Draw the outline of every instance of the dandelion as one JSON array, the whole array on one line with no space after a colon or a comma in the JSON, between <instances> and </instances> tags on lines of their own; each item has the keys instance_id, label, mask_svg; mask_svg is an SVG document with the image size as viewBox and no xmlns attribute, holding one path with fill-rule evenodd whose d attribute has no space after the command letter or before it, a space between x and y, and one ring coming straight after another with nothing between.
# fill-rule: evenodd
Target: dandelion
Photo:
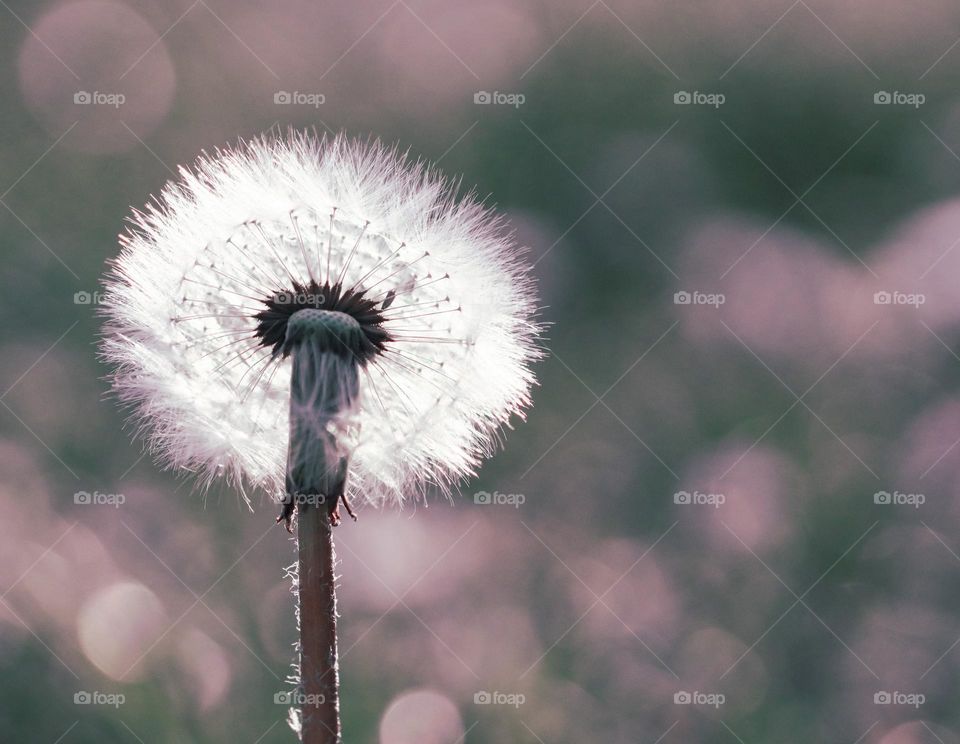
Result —
<instances>
[{"instance_id":1,"label":"dandelion","mask_svg":"<svg viewBox=\"0 0 960 744\"><path fill-rule=\"evenodd\" d=\"M136 212L108 277L103 355L113 366L112 381L119 398L131 407L153 450L166 465L195 473L203 486L222 476L242 490L266 492L282 505L278 521L297 526L299 557L295 580L299 595L301 691L313 702L292 716L305 742L339 741L334 557L331 528L339 522L341 505L355 518L353 507L394 505L422 497L429 486L447 494L495 448L503 428L528 406L538 331L532 285L520 253L499 218L471 197L457 198L454 186L426 167L380 145L294 134L286 138L266 137L201 158L142 212Z\"/></svg>"}]
</instances>

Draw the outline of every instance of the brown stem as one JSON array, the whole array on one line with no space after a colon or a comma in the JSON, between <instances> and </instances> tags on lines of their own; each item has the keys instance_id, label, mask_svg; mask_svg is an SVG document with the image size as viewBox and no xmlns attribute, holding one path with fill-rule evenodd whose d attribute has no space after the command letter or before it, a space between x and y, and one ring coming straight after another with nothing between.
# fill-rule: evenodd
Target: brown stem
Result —
<instances>
[{"instance_id":1,"label":"brown stem","mask_svg":"<svg viewBox=\"0 0 960 744\"><path fill-rule=\"evenodd\" d=\"M337 613L334 569L336 560L332 536L330 511L322 505L301 506L298 510L300 636L301 653L300 674L303 691L302 718L302 741L306 744L341 744L341 735L339 712L339 686L336 629Z\"/></svg>"}]
</instances>

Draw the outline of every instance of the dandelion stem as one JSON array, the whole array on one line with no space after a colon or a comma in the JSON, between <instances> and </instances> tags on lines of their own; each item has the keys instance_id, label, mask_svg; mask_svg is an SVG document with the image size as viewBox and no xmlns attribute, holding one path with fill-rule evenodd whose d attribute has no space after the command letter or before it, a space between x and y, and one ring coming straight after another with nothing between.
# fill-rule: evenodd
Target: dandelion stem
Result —
<instances>
[{"instance_id":1,"label":"dandelion stem","mask_svg":"<svg viewBox=\"0 0 960 744\"><path fill-rule=\"evenodd\" d=\"M303 744L341 744L337 636L337 612L335 568L336 560L332 536L332 526L328 510L324 508L309 508L300 510L298 521L300 630L300 674L303 691L301 711L301 733Z\"/></svg>"},{"instance_id":2,"label":"dandelion stem","mask_svg":"<svg viewBox=\"0 0 960 744\"><path fill-rule=\"evenodd\" d=\"M331 529L339 523L338 505L345 493L349 454L343 442L359 389L359 372L355 350L359 348L360 327L354 319L342 313L307 309L294 313L288 325L285 344L291 356L290 425L286 480L286 502L280 518L289 522L295 507L297 515L300 654L300 710L301 738L304 744L341 744L337 644L336 560Z\"/></svg>"}]
</instances>

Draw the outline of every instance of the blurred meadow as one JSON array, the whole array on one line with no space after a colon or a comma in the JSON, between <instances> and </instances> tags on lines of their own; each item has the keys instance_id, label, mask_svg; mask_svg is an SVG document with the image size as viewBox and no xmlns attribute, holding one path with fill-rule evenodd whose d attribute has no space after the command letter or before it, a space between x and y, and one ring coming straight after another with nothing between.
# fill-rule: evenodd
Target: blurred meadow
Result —
<instances>
[{"instance_id":1,"label":"blurred meadow","mask_svg":"<svg viewBox=\"0 0 960 744\"><path fill-rule=\"evenodd\" d=\"M283 697L296 636L287 567L295 549L261 494L252 514L228 487L200 495L189 480L159 470L124 425L97 358L99 280L128 214L198 154L269 129L310 128L396 142L455 176L506 213L534 263L549 331L533 410L452 504L437 498L399 513L368 510L339 528L342 698L345 741L399 744L834 742L899 744L960 742L956 686L960 664L960 127L960 7L947 0L717 0L679 3L617 0L361 0L352 3L227 0L0 1L0 241L3 251L0 362L0 742L290 743Z\"/></svg>"}]
</instances>

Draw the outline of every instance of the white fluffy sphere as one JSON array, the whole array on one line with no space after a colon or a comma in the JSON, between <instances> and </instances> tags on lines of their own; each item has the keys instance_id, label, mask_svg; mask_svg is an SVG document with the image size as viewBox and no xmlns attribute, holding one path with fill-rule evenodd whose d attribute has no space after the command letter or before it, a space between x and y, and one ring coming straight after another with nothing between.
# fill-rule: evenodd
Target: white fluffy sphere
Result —
<instances>
[{"instance_id":1,"label":"white fluffy sphere","mask_svg":"<svg viewBox=\"0 0 960 744\"><path fill-rule=\"evenodd\" d=\"M358 414L359 432L351 456L349 494L362 502L381 504L418 496L429 483L447 490L491 452L501 428L527 407L534 378L528 365L538 357L534 292L520 253L498 217L471 197L457 198L451 185L429 169L377 144L299 135L266 137L202 158L165 187L159 199L135 215L106 281L104 356L113 366L114 389L133 409L156 454L168 465L195 472L204 484L221 474L240 486L255 486L275 496L283 491L288 432L289 362L264 338L263 312L329 304L332 293L364 300L371 334L382 341L363 366Z\"/></svg>"}]
</instances>

